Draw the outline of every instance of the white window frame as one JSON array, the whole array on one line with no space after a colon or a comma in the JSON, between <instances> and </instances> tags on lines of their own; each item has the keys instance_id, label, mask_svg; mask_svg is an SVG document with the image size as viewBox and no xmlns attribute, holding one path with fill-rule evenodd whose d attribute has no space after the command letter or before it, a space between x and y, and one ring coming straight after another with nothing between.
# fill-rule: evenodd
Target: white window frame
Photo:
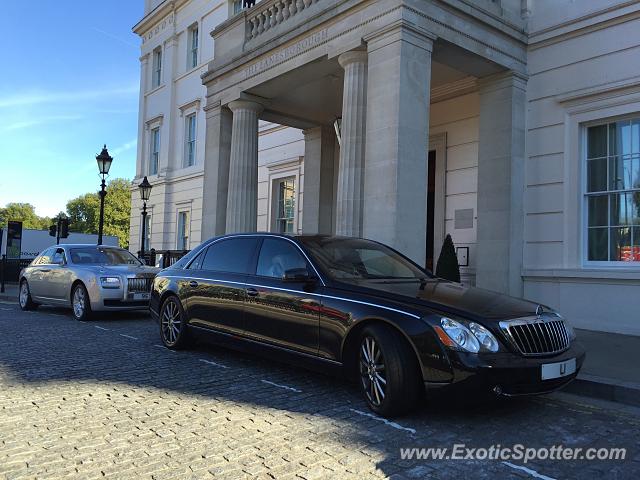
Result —
<instances>
[{"instance_id":1,"label":"white window frame","mask_svg":"<svg viewBox=\"0 0 640 480\"><path fill-rule=\"evenodd\" d=\"M197 67L199 62L199 28L198 23L194 23L194 24L190 26L188 30L187 47L187 71L191 70Z\"/></svg>"},{"instance_id":2,"label":"white window frame","mask_svg":"<svg viewBox=\"0 0 640 480\"><path fill-rule=\"evenodd\" d=\"M182 208L177 210L176 219L176 250L190 250L191 234L191 210ZM180 219L182 215L185 215L186 220L184 225L185 229L184 235L181 235L180 228ZM181 248L180 244L183 237L185 239L184 248Z\"/></svg>"},{"instance_id":3,"label":"white window frame","mask_svg":"<svg viewBox=\"0 0 640 480\"><path fill-rule=\"evenodd\" d=\"M151 175L157 175L159 170L160 161L161 143L161 125L155 125L150 128L149 149L149 164L148 173L151 177ZM156 140L156 134L157 136L157 143ZM157 151L155 149L157 145ZM155 166L155 172L154 169L154 164Z\"/></svg>"},{"instance_id":4,"label":"white window frame","mask_svg":"<svg viewBox=\"0 0 640 480\"><path fill-rule=\"evenodd\" d=\"M186 168L196 165L197 141L197 112L193 112L185 116L184 137L185 141L184 146L184 154L183 167ZM193 157L190 162L190 155L189 157L190 149ZM193 120L193 130L191 128ZM193 133L193 138L189 135ZM189 148L192 146L192 149Z\"/></svg>"},{"instance_id":5,"label":"white window frame","mask_svg":"<svg viewBox=\"0 0 640 480\"><path fill-rule=\"evenodd\" d=\"M162 72L163 54L162 47L159 46L153 50L152 57L152 89L159 87L162 83Z\"/></svg>"},{"instance_id":6,"label":"white window frame","mask_svg":"<svg viewBox=\"0 0 640 480\"><path fill-rule=\"evenodd\" d=\"M640 261L635 261L601 260L599 261L589 260L588 256L589 242L589 219L588 200L590 196L632 191L636 189L628 190L609 190L609 166L607 160L607 190L602 192L588 192L587 144L588 140L587 134L588 128L601 125L607 125L620 121L640 119L640 112L630 114L614 116L586 122L582 123L580 127L580 155L581 177L581 194L582 198L581 205L582 213L581 217L582 229L582 255L583 265L587 267L592 267L623 268L627 267L636 268L640 267ZM610 205L608 202L607 211L607 256L610 256ZM607 130L607 153L606 158L609 159L609 143L610 139L608 127ZM640 228L632 226L628 228Z\"/></svg>"}]
</instances>

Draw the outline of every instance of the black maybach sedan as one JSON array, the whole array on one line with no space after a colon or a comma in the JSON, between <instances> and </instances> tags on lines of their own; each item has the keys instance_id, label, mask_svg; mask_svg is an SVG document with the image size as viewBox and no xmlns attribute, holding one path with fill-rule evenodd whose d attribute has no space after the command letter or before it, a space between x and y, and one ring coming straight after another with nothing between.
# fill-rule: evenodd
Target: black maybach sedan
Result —
<instances>
[{"instance_id":1,"label":"black maybach sedan","mask_svg":"<svg viewBox=\"0 0 640 480\"><path fill-rule=\"evenodd\" d=\"M368 405L374 412L386 416L398 415L413 409L428 390L441 387L481 389L506 396L549 392L567 384L576 376L586 355L569 324L550 308L512 297L439 279L396 251L380 243L362 239L326 236L287 236L264 233L229 235L210 239L155 277L149 308L159 322L161 338L166 348L181 349L201 333L235 347L256 349L297 359L303 364L336 368L357 379Z\"/></svg>"}]
</instances>

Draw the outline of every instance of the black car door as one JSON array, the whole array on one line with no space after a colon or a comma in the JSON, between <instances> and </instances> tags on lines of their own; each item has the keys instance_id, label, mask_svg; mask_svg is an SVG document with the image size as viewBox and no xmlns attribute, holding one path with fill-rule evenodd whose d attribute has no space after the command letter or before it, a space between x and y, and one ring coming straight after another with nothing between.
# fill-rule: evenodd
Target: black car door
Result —
<instances>
[{"instance_id":1,"label":"black car door","mask_svg":"<svg viewBox=\"0 0 640 480\"><path fill-rule=\"evenodd\" d=\"M284 274L287 270L302 269L313 270L296 245L288 240L276 237L267 237L263 240L257 260L255 275L251 276L247 282L247 297L245 311L247 333L257 339L308 353L317 354L319 333L319 297L314 294L315 284L305 281L283 281Z\"/></svg>"},{"instance_id":2,"label":"black car door","mask_svg":"<svg viewBox=\"0 0 640 480\"><path fill-rule=\"evenodd\" d=\"M246 283L249 267L255 263L254 259L259 241L259 237L235 237L218 241L212 244L190 266L196 267L185 270L185 275L180 286L180 296L186 300L186 305L191 324L235 334L244 333L244 306L246 295Z\"/></svg>"}]
</instances>

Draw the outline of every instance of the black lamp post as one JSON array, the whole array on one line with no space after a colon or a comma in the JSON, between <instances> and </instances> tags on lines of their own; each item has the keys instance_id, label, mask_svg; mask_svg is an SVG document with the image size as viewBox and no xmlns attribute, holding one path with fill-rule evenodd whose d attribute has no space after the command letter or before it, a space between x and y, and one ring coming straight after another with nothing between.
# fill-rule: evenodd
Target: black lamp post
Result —
<instances>
[{"instance_id":1,"label":"black lamp post","mask_svg":"<svg viewBox=\"0 0 640 480\"><path fill-rule=\"evenodd\" d=\"M105 144L100 154L95 157L99 168L99 173L102 178L101 185L101 189L99 193L100 199L100 213L99 222L98 245L102 245L103 239L104 206L104 200L107 193L105 187L106 187L105 178L108 174L113 159L108 152Z\"/></svg>"},{"instance_id":2,"label":"black lamp post","mask_svg":"<svg viewBox=\"0 0 640 480\"><path fill-rule=\"evenodd\" d=\"M141 197L143 201L142 220L141 243L140 256L144 258L145 252L146 228L146 220L147 212L146 207L147 207L146 203L149 199L152 186L148 181L147 177L145 176L142 182L138 185Z\"/></svg>"}]
</instances>

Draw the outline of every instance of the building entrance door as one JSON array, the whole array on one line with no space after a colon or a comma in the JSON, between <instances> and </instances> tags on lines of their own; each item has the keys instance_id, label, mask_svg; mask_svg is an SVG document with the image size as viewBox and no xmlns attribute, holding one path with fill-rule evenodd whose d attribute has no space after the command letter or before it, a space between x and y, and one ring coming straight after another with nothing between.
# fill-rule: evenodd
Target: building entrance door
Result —
<instances>
[{"instance_id":1,"label":"building entrance door","mask_svg":"<svg viewBox=\"0 0 640 480\"><path fill-rule=\"evenodd\" d=\"M428 173L427 192L426 247L426 268L432 271L435 267L434 260L434 254L435 250L434 246L435 240L434 236L435 218L436 181L436 151L431 149L428 153Z\"/></svg>"}]
</instances>

